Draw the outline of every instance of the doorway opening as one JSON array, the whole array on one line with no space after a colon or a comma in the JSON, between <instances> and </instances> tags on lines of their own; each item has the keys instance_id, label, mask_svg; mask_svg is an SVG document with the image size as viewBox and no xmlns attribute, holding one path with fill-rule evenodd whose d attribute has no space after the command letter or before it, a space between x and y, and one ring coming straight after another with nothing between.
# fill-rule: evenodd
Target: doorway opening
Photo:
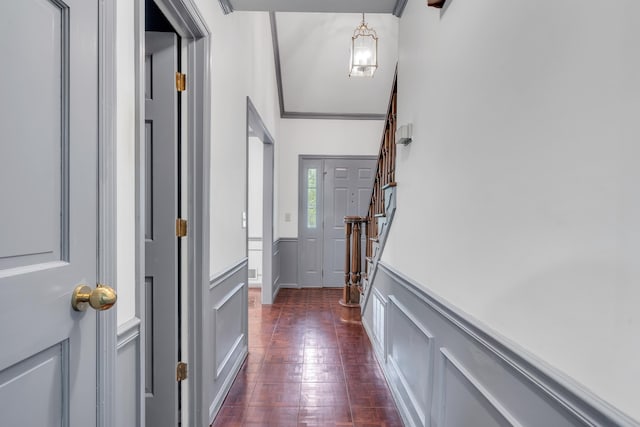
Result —
<instances>
[{"instance_id":1,"label":"doorway opening","mask_svg":"<svg viewBox=\"0 0 640 427\"><path fill-rule=\"evenodd\" d=\"M273 265L274 224L274 140L251 100L248 96L247 98L247 199L246 204L248 211L245 215L249 220L249 227L247 235L247 251L249 259L249 269L256 268L261 268L260 284L262 304L272 304L278 291L278 287L274 288Z\"/></svg>"},{"instance_id":2,"label":"doorway opening","mask_svg":"<svg viewBox=\"0 0 640 427\"><path fill-rule=\"evenodd\" d=\"M181 336L182 256L181 236L176 230L175 224L180 220L182 211L181 190L182 163L181 110L181 93L176 84L176 75L181 72L181 40L175 29L152 0L145 0L144 100L145 106L144 131L146 161L145 168L145 264L144 268L145 320L145 391L146 425L150 426L162 424L177 425L181 422L181 387L174 374L182 356Z\"/></svg>"}]
</instances>

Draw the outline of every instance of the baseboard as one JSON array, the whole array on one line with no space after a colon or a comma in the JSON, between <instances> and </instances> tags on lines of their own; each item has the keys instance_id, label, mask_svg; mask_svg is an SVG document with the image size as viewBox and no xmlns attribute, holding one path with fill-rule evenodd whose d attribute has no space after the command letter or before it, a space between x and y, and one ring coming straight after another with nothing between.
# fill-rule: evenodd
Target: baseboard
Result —
<instances>
[{"instance_id":1,"label":"baseboard","mask_svg":"<svg viewBox=\"0 0 640 427\"><path fill-rule=\"evenodd\" d=\"M117 392L115 397L117 410L116 415L116 425L140 425L145 404L144 397L144 385L142 381L143 376L140 353L142 349L140 330L141 326L141 319L134 317L118 327L117 336L116 388Z\"/></svg>"}]
</instances>

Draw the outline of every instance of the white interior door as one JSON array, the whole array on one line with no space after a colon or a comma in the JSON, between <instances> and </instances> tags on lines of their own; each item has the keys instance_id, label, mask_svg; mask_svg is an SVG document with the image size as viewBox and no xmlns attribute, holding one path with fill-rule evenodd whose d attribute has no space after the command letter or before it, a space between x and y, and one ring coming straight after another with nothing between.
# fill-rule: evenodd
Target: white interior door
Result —
<instances>
[{"instance_id":1,"label":"white interior door","mask_svg":"<svg viewBox=\"0 0 640 427\"><path fill-rule=\"evenodd\" d=\"M0 344L0 426L96 426L96 316L101 315L93 309L79 313L71 308L71 296L76 285L85 284L95 288L97 273L97 218L98 56L98 2L85 0L23 0L0 2L0 54L3 64L0 70L0 80L5 82L0 102Z\"/></svg>"}]
</instances>

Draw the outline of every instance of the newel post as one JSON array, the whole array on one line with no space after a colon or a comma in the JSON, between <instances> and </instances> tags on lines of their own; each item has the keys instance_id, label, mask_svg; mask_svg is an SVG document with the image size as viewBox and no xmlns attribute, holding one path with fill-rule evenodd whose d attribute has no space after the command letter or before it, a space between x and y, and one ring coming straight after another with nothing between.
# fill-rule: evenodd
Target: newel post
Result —
<instances>
[{"instance_id":1,"label":"newel post","mask_svg":"<svg viewBox=\"0 0 640 427\"><path fill-rule=\"evenodd\" d=\"M367 218L358 216L348 216L344 218L345 226L345 281L342 300L339 300L340 304L346 307L358 307L360 300L360 293L362 274L361 276L362 257L361 252L362 224L367 222Z\"/></svg>"}]
</instances>

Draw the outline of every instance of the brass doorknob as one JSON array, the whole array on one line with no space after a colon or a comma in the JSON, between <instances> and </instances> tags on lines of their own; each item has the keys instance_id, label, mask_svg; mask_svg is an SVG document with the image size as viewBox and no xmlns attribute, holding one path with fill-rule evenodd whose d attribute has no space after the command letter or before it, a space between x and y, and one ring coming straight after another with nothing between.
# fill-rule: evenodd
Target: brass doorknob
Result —
<instances>
[{"instance_id":1,"label":"brass doorknob","mask_svg":"<svg viewBox=\"0 0 640 427\"><path fill-rule=\"evenodd\" d=\"M93 291L88 285L78 285L75 289L72 295L72 299L71 303L72 307L75 311L86 311L89 305L93 308L100 311L109 309L116 303L117 297L116 291L107 285L99 284Z\"/></svg>"}]
</instances>

